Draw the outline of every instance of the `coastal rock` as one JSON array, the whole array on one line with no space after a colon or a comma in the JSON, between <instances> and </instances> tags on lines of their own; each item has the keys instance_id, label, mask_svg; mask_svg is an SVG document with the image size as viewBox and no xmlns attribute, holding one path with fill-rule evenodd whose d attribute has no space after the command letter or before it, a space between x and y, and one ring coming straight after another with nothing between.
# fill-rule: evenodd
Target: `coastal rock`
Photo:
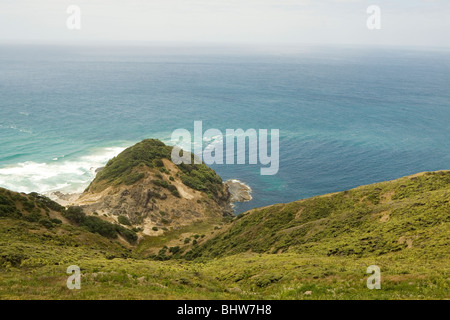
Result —
<instances>
[{"instance_id":1,"label":"coastal rock","mask_svg":"<svg viewBox=\"0 0 450 320\"><path fill-rule=\"evenodd\" d=\"M58 202L60 205L67 206L73 205L80 196L82 194L78 193L63 193L59 191L56 191L49 194L48 195L52 200Z\"/></svg>"},{"instance_id":2,"label":"coastal rock","mask_svg":"<svg viewBox=\"0 0 450 320\"><path fill-rule=\"evenodd\" d=\"M224 183L228 186L228 190L231 196L230 197L230 202L234 203L235 202L246 202L252 200L252 198L251 194L252 190L249 186L238 180L232 179L234 180L229 180Z\"/></svg>"}]
</instances>

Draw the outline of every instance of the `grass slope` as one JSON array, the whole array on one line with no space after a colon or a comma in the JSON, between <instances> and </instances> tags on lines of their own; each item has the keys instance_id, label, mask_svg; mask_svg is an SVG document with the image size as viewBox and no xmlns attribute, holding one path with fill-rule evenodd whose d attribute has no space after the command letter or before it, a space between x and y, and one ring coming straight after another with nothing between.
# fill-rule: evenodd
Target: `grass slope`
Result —
<instances>
[{"instance_id":1,"label":"grass slope","mask_svg":"<svg viewBox=\"0 0 450 320\"><path fill-rule=\"evenodd\" d=\"M315 197L286 204L280 204L250 211L238 217L228 229L188 254L187 258L205 257L212 258L250 251L258 253L272 253L291 252L319 256L369 257L408 250L419 251L437 258L448 255L450 240L449 226L450 218L450 171L442 171L415 175L388 182L379 183L329 195Z\"/></svg>"},{"instance_id":2,"label":"grass slope","mask_svg":"<svg viewBox=\"0 0 450 320\"><path fill-rule=\"evenodd\" d=\"M135 246L90 232L86 227L68 223L62 214L39 201L33 196L13 193L3 190L0 196L0 299L253 299L449 299L449 260L450 172L434 172L358 188L350 191L252 210L216 232L199 241L185 257L193 260L174 258L164 261L158 261L142 253L146 243ZM71 265L80 265L83 274L81 290L68 290L66 268ZM375 264L381 268L382 290L370 290L366 288L367 267ZM36 220L26 219L36 207L44 218L62 220L50 227Z\"/></svg>"}]
</instances>

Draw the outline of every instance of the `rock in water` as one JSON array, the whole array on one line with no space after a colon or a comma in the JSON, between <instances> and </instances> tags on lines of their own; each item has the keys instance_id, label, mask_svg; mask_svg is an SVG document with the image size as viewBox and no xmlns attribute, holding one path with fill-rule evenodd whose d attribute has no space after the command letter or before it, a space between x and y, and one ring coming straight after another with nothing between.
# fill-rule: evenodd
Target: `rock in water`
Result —
<instances>
[{"instance_id":1,"label":"rock in water","mask_svg":"<svg viewBox=\"0 0 450 320\"><path fill-rule=\"evenodd\" d=\"M234 180L229 180L224 183L228 186L228 190L231 195L230 200L230 202L234 203L235 202L246 202L251 200L252 198L251 194L252 190L249 186L238 180L232 179Z\"/></svg>"}]
</instances>

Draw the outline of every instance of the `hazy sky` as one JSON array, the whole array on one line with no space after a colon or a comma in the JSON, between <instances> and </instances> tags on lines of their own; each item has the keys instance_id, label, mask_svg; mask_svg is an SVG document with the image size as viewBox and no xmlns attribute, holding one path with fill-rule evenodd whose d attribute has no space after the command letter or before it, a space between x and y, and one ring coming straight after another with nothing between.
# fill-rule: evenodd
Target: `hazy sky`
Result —
<instances>
[{"instance_id":1,"label":"hazy sky","mask_svg":"<svg viewBox=\"0 0 450 320\"><path fill-rule=\"evenodd\" d=\"M220 43L317 44L355 44L402 45L450 47L450 0L69 0L0 0L0 42L97 42L121 42L125 41L138 42L146 41L203 43L208 42ZM70 31L66 26L66 21L69 16L66 12L68 5L78 5L81 10L81 30ZM381 30L367 30L366 21L369 16L366 12L368 5L378 5L381 9Z\"/></svg>"}]
</instances>

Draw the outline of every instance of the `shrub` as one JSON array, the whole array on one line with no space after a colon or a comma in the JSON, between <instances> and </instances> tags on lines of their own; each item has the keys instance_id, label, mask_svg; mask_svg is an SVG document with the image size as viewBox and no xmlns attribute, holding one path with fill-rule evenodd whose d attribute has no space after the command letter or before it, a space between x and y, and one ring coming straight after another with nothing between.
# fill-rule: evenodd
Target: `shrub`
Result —
<instances>
[{"instance_id":1,"label":"shrub","mask_svg":"<svg viewBox=\"0 0 450 320\"><path fill-rule=\"evenodd\" d=\"M130 221L128 218L128 217L121 215L118 216L118 221L119 223L124 225L131 226L131 222Z\"/></svg>"},{"instance_id":2,"label":"shrub","mask_svg":"<svg viewBox=\"0 0 450 320\"><path fill-rule=\"evenodd\" d=\"M116 229L118 233L122 236L130 243L134 243L136 242L138 238L137 234L133 231L121 226L116 226Z\"/></svg>"},{"instance_id":3,"label":"shrub","mask_svg":"<svg viewBox=\"0 0 450 320\"><path fill-rule=\"evenodd\" d=\"M179 190L173 190L171 191L172 195L173 195L179 198L181 197L181 196L178 191Z\"/></svg>"},{"instance_id":4,"label":"shrub","mask_svg":"<svg viewBox=\"0 0 450 320\"><path fill-rule=\"evenodd\" d=\"M131 185L137 182L145 177L145 174L143 173L134 172L126 176L121 181L127 185Z\"/></svg>"},{"instance_id":5,"label":"shrub","mask_svg":"<svg viewBox=\"0 0 450 320\"><path fill-rule=\"evenodd\" d=\"M35 207L35 205L33 201L32 203L29 199L25 200L22 204L23 204L23 209L29 212L31 212Z\"/></svg>"},{"instance_id":6,"label":"shrub","mask_svg":"<svg viewBox=\"0 0 450 320\"><path fill-rule=\"evenodd\" d=\"M51 221L51 222L55 224L62 224L62 221L60 219L54 218L49 220Z\"/></svg>"},{"instance_id":7,"label":"shrub","mask_svg":"<svg viewBox=\"0 0 450 320\"><path fill-rule=\"evenodd\" d=\"M170 252L174 255L180 252L180 250L181 250L179 246L174 246L176 247L171 247L169 248L169 252Z\"/></svg>"},{"instance_id":8,"label":"shrub","mask_svg":"<svg viewBox=\"0 0 450 320\"><path fill-rule=\"evenodd\" d=\"M86 217L86 216L81 207L77 207L71 206L73 207L69 207L63 214L64 217L70 221L77 224L82 224Z\"/></svg>"},{"instance_id":9,"label":"shrub","mask_svg":"<svg viewBox=\"0 0 450 320\"><path fill-rule=\"evenodd\" d=\"M52 227L54 226L51 220L47 218L43 218L39 220L39 224L40 224L48 229L54 228Z\"/></svg>"},{"instance_id":10,"label":"shrub","mask_svg":"<svg viewBox=\"0 0 450 320\"><path fill-rule=\"evenodd\" d=\"M165 188L168 188L169 187L169 183L167 181L163 180L152 180L152 184L153 183L158 186Z\"/></svg>"},{"instance_id":11,"label":"shrub","mask_svg":"<svg viewBox=\"0 0 450 320\"><path fill-rule=\"evenodd\" d=\"M158 231L158 228L157 227L153 227L152 230L154 231Z\"/></svg>"},{"instance_id":12,"label":"shrub","mask_svg":"<svg viewBox=\"0 0 450 320\"><path fill-rule=\"evenodd\" d=\"M135 232L124 227L119 225L115 225L98 217L94 216L86 216L81 207L70 207L63 214L68 220L81 226L82 226L92 233L97 233L105 237L113 239L117 238L118 233L124 237L128 242L133 243L137 241L138 237Z\"/></svg>"},{"instance_id":13,"label":"shrub","mask_svg":"<svg viewBox=\"0 0 450 320\"><path fill-rule=\"evenodd\" d=\"M12 247L14 248L8 248L8 250L0 252L0 267L9 265L12 266L17 267L21 265L22 261L27 259L29 257L25 254L24 254L22 249L20 248Z\"/></svg>"},{"instance_id":14,"label":"shrub","mask_svg":"<svg viewBox=\"0 0 450 320\"><path fill-rule=\"evenodd\" d=\"M63 212L64 211L64 207L49 198L34 192L29 194L33 199L35 199L38 205L43 208L47 208L51 210L59 212Z\"/></svg>"},{"instance_id":15,"label":"shrub","mask_svg":"<svg viewBox=\"0 0 450 320\"><path fill-rule=\"evenodd\" d=\"M9 192L3 189L0 189L0 191L3 191L0 194L0 206L15 207L15 203L14 202L11 198L11 196Z\"/></svg>"},{"instance_id":16,"label":"shrub","mask_svg":"<svg viewBox=\"0 0 450 320\"><path fill-rule=\"evenodd\" d=\"M21 218L22 214L15 206L16 205L11 206L0 204L0 217Z\"/></svg>"},{"instance_id":17,"label":"shrub","mask_svg":"<svg viewBox=\"0 0 450 320\"><path fill-rule=\"evenodd\" d=\"M90 232L97 233L105 237L114 239L117 238L117 232L115 227L112 223L105 221L100 218L92 216L87 216L84 220L82 224L82 225L86 227Z\"/></svg>"},{"instance_id":18,"label":"shrub","mask_svg":"<svg viewBox=\"0 0 450 320\"><path fill-rule=\"evenodd\" d=\"M180 197L180 195L176 187L168 182L164 180L152 180L153 183L158 186L168 189L171 193L173 195L177 197Z\"/></svg>"},{"instance_id":19,"label":"shrub","mask_svg":"<svg viewBox=\"0 0 450 320\"><path fill-rule=\"evenodd\" d=\"M154 159L153 162L152 162L155 167L162 167L164 166L163 162L161 158L156 158L158 159Z\"/></svg>"},{"instance_id":20,"label":"shrub","mask_svg":"<svg viewBox=\"0 0 450 320\"><path fill-rule=\"evenodd\" d=\"M183 163L178 166L183 173L181 175L181 179L184 184L191 188L199 191L208 192L217 196L222 187L222 179L210 168L203 163L199 165L195 164L185 164Z\"/></svg>"},{"instance_id":21,"label":"shrub","mask_svg":"<svg viewBox=\"0 0 450 320\"><path fill-rule=\"evenodd\" d=\"M24 219L30 222L38 222L42 217L42 215L36 212L34 212L26 216L24 216Z\"/></svg>"},{"instance_id":22,"label":"shrub","mask_svg":"<svg viewBox=\"0 0 450 320\"><path fill-rule=\"evenodd\" d=\"M162 261L167 260L170 258L166 256L167 248L167 246L164 246L163 248L159 250L158 254L155 258L156 260L160 260Z\"/></svg>"}]
</instances>

